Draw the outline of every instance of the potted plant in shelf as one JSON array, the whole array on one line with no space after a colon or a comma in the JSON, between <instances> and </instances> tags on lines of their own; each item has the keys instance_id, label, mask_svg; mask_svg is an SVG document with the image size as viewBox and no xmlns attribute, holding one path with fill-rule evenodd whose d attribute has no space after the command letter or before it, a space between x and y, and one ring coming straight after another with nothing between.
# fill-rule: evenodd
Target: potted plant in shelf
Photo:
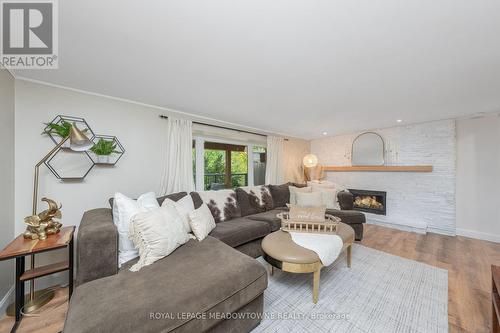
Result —
<instances>
[{"instance_id":1,"label":"potted plant in shelf","mask_svg":"<svg viewBox=\"0 0 500 333\"><path fill-rule=\"evenodd\" d=\"M42 134L49 135L53 137L60 137L61 139L62 140L70 135L70 130L72 125L71 123L64 120L63 120L59 123L44 123L46 126ZM68 139L63 145L62 148L69 148L70 142ZM89 130L86 128L82 130L83 134ZM73 125L75 125L76 126L74 122Z\"/></svg>"},{"instance_id":2,"label":"potted plant in shelf","mask_svg":"<svg viewBox=\"0 0 500 333\"><path fill-rule=\"evenodd\" d=\"M97 143L95 143L93 147L90 149L97 157L97 163L100 164L109 164L110 156L114 153L118 153L120 152L116 150L117 145L115 141L113 140L106 140L102 138L100 138Z\"/></svg>"}]
</instances>

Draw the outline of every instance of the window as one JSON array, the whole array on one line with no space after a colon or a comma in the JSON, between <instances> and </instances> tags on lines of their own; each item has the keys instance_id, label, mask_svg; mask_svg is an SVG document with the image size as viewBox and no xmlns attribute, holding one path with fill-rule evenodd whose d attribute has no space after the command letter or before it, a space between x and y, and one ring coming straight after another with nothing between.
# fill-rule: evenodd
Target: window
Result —
<instances>
[{"instance_id":1,"label":"window","mask_svg":"<svg viewBox=\"0 0 500 333\"><path fill-rule=\"evenodd\" d=\"M253 146L252 163L253 171L254 185L265 185L266 158L266 148L259 146Z\"/></svg>"},{"instance_id":2,"label":"window","mask_svg":"<svg viewBox=\"0 0 500 333\"><path fill-rule=\"evenodd\" d=\"M266 150L264 146L249 144L247 145L236 142L228 143L230 142L209 141L202 137L195 137L193 152L193 173L197 191L208 190L229 189L243 186L262 185L265 183Z\"/></svg>"},{"instance_id":3,"label":"window","mask_svg":"<svg viewBox=\"0 0 500 333\"><path fill-rule=\"evenodd\" d=\"M233 188L248 185L248 155L246 146L212 142L205 142L204 147L204 190L215 190L225 188Z\"/></svg>"}]
</instances>

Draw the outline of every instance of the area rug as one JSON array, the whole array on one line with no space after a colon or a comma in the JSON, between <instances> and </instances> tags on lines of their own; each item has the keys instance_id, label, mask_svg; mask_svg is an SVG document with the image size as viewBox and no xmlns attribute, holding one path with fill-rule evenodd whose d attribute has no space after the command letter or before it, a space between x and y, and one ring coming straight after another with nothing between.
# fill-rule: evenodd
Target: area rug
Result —
<instances>
[{"instance_id":1,"label":"area rug","mask_svg":"<svg viewBox=\"0 0 500 333\"><path fill-rule=\"evenodd\" d=\"M448 271L435 267L389 254L356 244L353 244L352 269L346 268L345 253L332 265L322 269L321 274L319 300L317 304L312 303L312 274L297 274L285 273L275 269L274 275L269 277L269 285L265 292L264 305L264 314L261 324L252 332L334 332L379 333L448 332ZM260 263L267 266L263 259L259 258Z\"/></svg>"}]
</instances>

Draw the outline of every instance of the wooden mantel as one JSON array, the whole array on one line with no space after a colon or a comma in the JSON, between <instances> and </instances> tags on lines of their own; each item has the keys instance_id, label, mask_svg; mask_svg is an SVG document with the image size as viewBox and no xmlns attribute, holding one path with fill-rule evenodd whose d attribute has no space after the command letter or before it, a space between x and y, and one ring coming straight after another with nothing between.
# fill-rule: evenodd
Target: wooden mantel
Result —
<instances>
[{"instance_id":1,"label":"wooden mantel","mask_svg":"<svg viewBox=\"0 0 500 333\"><path fill-rule=\"evenodd\" d=\"M322 169L325 171L344 172L433 172L433 165L420 165L418 166L326 166Z\"/></svg>"}]
</instances>

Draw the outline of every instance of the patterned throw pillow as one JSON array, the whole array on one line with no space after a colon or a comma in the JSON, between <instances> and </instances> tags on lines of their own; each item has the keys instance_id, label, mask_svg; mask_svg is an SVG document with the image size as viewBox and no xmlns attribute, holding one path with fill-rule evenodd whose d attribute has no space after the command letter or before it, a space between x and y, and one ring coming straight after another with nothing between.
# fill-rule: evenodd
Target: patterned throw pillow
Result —
<instances>
[{"instance_id":1,"label":"patterned throw pillow","mask_svg":"<svg viewBox=\"0 0 500 333\"><path fill-rule=\"evenodd\" d=\"M262 212L270 210L274 208L273 198L269 189L267 186L249 186L235 189L237 195L237 199L241 209L241 216L245 216Z\"/></svg>"},{"instance_id":2,"label":"patterned throw pillow","mask_svg":"<svg viewBox=\"0 0 500 333\"><path fill-rule=\"evenodd\" d=\"M207 191L193 192L191 195L193 195L193 200L195 203L195 208L199 207L194 199L194 193L198 195L202 202L206 204L210 210L214 218L216 223L233 219L231 218L241 217L241 210L238 204L235 190L213 190L211 191Z\"/></svg>"}]
</instances>

